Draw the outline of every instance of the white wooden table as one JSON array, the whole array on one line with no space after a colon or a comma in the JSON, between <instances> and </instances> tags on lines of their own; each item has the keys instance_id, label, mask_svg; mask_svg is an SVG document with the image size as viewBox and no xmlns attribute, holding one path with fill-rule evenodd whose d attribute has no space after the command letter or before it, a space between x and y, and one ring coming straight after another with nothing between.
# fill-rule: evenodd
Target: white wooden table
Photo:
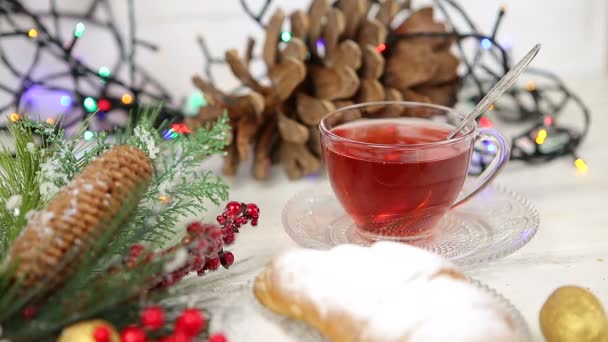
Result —
<instances>
[{"instance_id":1,"label":"white wooden table","mask_svg":"<svg viewBox=\"0 0 608 342\"><path fill-rule=\"evenodd\" d=\"M572 159L566 158L540 166L529 166L513 162L498 178L498 182L530 199L539 210L541 223L538 233L528 245L509 256L468 273L497 290L510 300L524 315L536 340L542 341L538 323L538 313L547 296L559 286L573 284L590 288L608 308L608 151L604 139L608 139L608 79L586 79L582 80L569 80L568 84L579 93L592 111L592 124L590 134L579 152L589 165L588 175L576 174ZM281 221L281 212L286 201L295 193L328 182L325 178L300 180L296 182L288 182L280 169L274 169L272 179L266 182L253 182L248 176L249 168L245 167L239 176L228 180L231 186L231 199L257 203L261 209L260 225L255 229L244 229L233 248L238 261L250 258L246 266L240 267L245 273L234 276L243 279L251 279L267 260L279 250L296 246L284 231ZM290 341L289 334L276 327L267 318L251 316L246 320L239 321L238 328L227 332L233 342L257 340L272 341ZM216 323L212 328L222 328L222 324ZM211 163L213 168L218 168L216 161ZM235 272L239 273L239 266L235 264Z\"/></svg>"}]
</instances>

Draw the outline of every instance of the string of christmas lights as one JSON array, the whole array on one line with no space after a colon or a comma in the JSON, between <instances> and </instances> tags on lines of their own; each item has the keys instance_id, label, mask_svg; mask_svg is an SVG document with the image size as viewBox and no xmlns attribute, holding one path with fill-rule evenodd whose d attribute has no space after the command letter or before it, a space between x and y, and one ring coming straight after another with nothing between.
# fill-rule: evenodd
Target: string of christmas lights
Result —
<instances>
[{"instance_id":1,"label":"string of christmas lights","mask_svg":"<svg viewBox=\"0 0 608 342\"><path fill-rule=\"evenodd\" d=\"M27 94L35 89L51 93L62 109L62 126L68 128L81 123L92 115L99 121L104 122L112 111L124 113L138 107L145 101L163 102L165 106L161 120L179 115L178 111L168 106L172 99L168 90L135 60L139 47L154 51L159 47L136 37L134 0L127 0L128 20L128 33L124 36L119 29L113 14L113 9L109 0L92 0L88 7L80 11L59 10L55 1L49 0L47 11L32 10L21 1L13 0L0 1L0 39L4 40L0 46L0 60L3 66L17 82L0 80L0 98L9 98L5 103L0 103L0 113L7 115L12 122L18 120L22 114L30 111L33 99ZM81 57L74 55L74 48L81 39L85 39L87 26L108 32L114 41L118 58L113 65L104 65L97 68L86 62L86 56ZM4 42L15 38L24 39L34 47L32 62L25 69L20 67L27 58L18 55L19 60L12 60ZM50 57L61 66L61 72L55 68L51 71L41 70L46 66L41 63L43 57ZM69 22L73 23L72 34L68 37L62 34L62 28ZM7 125L0 123L0 130L5 130ZM32 23L32 27L23 27L24 23ZM49 123L55 123L55 118L48 118ZM126 70L126 77L121 77L122 70Z\"/></svg>"},{"instance_id":2,"label":"string of christmas lights","mask_svg":"<svg viewBox=\"0 0 608 342\"><path fill-rule=\"evenodd\" d=\"M70 128L94 114L96 120L104 121L109 113L115 110L128 110L139 106L146 101L161 101L166 104L161 119L182 117L182 112L169 106L172 99L170 93L134 60L139 46L153 51L159 49L153 44L136 38L135 14L133 0L128 0L128 33L126 39L118 30L109 0L93 0L88 8L80 12L58 11L55 1L50 0L47 11L32 11L18 0L7 0L0 3L0 39L22 38L33 44L35 48L31 64L23 71L11 60L4 44L0 44L0 62L19 81L17 85L0 82L0 94L8 94L9 102L0 105L0 113L6 113L13 122L29 109L28 92L37 87L56 93L57 100L64 109L62 126ZM571 156L578 170L585 173L589 166L577 155L577 150L587 133L590 123L589 111L582 101L555 74L545 70L529 69L522 78L531 77L525 86L513 87L488 111L492 114L479 118L479 125L486 127L494 125L491 116L502 122L525 125L526 129L512 138L512 160L520 160L532 164L545 162L564 156ZM462 76L460 96L472 102L478 101L510 67L509 45L498 41L499 28L506 13L506 6L500 8L490 34L483 34L460 5L454 0L434 0L435 7L442 13L449 28L449 33L426 32L402 35L391 35L376 49L385 54L390 54L393 44L398 40L423 36L427 37L454 38L465 70ZM73 54L74 47L85 34L87 24L109 32L115 41L119 59L114 65L95 68ZM264 19L274 0L266 0L255 13L245 0L239 0L244 11L260 28L265 28ZM214 57L201 37L199 43L206 61L205 72L208 80L213 82L212 67L226 65L223 58ZM46 53L65 65L65 71L53 71L35 77L35 72L39 73L41 57ZM206 103L202 94L196 93L188 98L185 115L194 114ZM580 128L560 124L562 116L576 114L582 116ZM165 139L175 138L175 134L186 134L186 129L177 123L165 132ZM66 18L75 23L70 37L61 37L61 25ZM487 159L477 155L474 159L474 169L484 170ZM485 156L493 154L491 144L482 144L478 151ZM285 31L280 34L280 39L285 42L291 40L291 32ZM25 28L19 25L24 17L34 27ZM470 48L464 46L467 41L476 41L472 56ZM108 18L102 20L95 14L104 10ZM124 67L127 71L127 77L118 76ZM54 123L55 118L48 118L49 123ZM6 128L0 122L0 131ZM89 130L88 137L95 137ZM576 109L569 108L572 103Z\"/></svg>"},{"instance_id":3,"label":"string of christmas lights","mask_svg":"<svg viewBox=\"0 0 608 342\"><path fill-rule=\"evenodd\" d=\"M494 117L500 122L525 126L522 132L512 137L511 160L517 160L532 164L544 163L566 155L571 157L577 170L585 174L588 170L588 165L576 152L588 132L590 123L590 111L579 97L570 90L556 74L549 71L530 68L519 78L527 81L524 86L514 86L498 101L490 107L487 113L479 118L479 125L483 127L493 127L495 122L490 117ZM434 5L441 13L448 27L448 33L422 32L407 34L397 34L391 32L384 43L377 45L377 51L389 56L392 47L398 40L422 37L453 38L464 68L461 80L460 98L476 104L486 93L511 67L509 41L499 42L499 31L507 10L506 6L501 5L489 35L482 33L464 9L455 0L433 0ZM477 146L473 158L472 173L481 173L491 161L497 149L493 144L485 142ZM266 0L255 12L245 0L239 0L244 12L263 30L266 26L264 20L274 1ZM213 83L212 67L225 64L222 58L214 57L202 38L199 42L206 62L205 76ZM565 115L580 115L580 127L574 127L560 123ZM281 41L288 42L291 38L291 31L282 31L279 37ZM464 45L470 41L475 41L473 48ZM323 49L323 43L320 39L316 43L319 48ZM373 0L376 4L382 1Z\"/></svg>"}]
</instances>

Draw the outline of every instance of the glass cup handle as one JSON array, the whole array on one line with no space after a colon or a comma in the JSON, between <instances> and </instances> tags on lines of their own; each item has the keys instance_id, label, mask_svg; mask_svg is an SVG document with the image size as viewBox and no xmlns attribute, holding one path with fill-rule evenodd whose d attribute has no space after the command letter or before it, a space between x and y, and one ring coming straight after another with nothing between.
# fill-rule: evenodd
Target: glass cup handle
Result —
<instances>
[{"instance_id":1,"label":"glass cup handle","mask_svg":"<svg viewBox=\"0 0 608 342\"><path fill-rule=\"evenodd\" d=\"M478 132L476 139L481 139L488 140L494 143L497 148L496 154L493 160L481 174L476 179L472 185L466 187L473 189L469 190L463 189L463 191L457 200L452 206L452 209L464 203L487 187L505 165L509 158L510 154L510 146L502 135L493 129L481 128Z\"/></svg>"}]
</instances>

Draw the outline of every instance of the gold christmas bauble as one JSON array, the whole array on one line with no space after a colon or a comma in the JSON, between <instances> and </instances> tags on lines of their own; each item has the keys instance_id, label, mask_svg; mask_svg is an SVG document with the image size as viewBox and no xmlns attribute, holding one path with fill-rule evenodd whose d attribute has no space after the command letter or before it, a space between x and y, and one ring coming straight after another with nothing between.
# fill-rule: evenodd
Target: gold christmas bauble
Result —
<instances>
[{"instance_id":1,"label":"gold christmas bauble","mask_svg":"<svg viewBox=\"0 0 608 342\"><path fill-rule=\"evenodd\" d=\"M608 322L603 308L600 302L592 293L585 289L574 286L565 286L559 288L551 294L543 306L540 313L540 326L543 334L548 342L608 342Z\"/></svg>"},{"instance_id":2,"label":"gold christmas bauble","mask_svg":"<svg viewBox=\"0 0 608 342\"><path fill-rule=\"evenodd\" d=\"M95 329L99 327L103 327L107 328L110 334L109 342L119 342L120 338L118 333L114 327L108 322L101 320L90 320L80 322L67 327L63 330L57 341L58 342L96 342L94 335Z\"/></svg>"}]
</instances>

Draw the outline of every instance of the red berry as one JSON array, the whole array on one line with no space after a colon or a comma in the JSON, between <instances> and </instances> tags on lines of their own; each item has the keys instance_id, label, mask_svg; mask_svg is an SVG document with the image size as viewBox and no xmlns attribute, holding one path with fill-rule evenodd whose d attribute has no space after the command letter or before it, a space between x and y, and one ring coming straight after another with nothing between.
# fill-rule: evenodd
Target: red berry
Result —
<instances>
[{"instance_id":1,"label":"red berry","mask_svg":"<svg viewBox=\"0 0 608 342\"><path fill-rule=\"evenodd\" d=\"M120 335L121 341L122 342L147 342L147 337L144 331L141 329L135 326L129 326L122 330Z\"/></svg>"},{"instance_id":2,"label":"red berry","mask_svg":"<svg viewBox=\"0 0 608 342\"><path fill-rule=\"evenodd\" d=\"M247 219L243 217L239 217L235 219L235 223L239 223L237 224L242 225L246 223L247 223Z\"/></svg>"},{"instance_id":3,"label":"red berry","mask_svg":"<svg viewBox=\"0 0 608 342\"><path fill-rule=\"evenodd\" d=\"M196 255L193 260L192 265L192 269L196 271L198 271L202 269L205 266L205 262L204 258L198 255Z\"/></svg>"},{"instance_id":4,"label":"red berry","mask_svg":"<svg viewBox=\"0 0 608 342\"><path fill-rule=\"evenodd\" d=\"M206 231L206 235L213 240L218 239L222 236L222 231L220 227L216 225L209 225L207 230Z\"/></svg>"},{"instance_id":5,"label":"red berry","mask_svg":"<svg viewBox=\"0 0 608 342\"><path fill-rule=\"evenodd\" d=\"M130 257L135 258L137 258L144 250L145 249L143 245L139 244L133 244L130 248L129 255L130 253Z\"/></svg>"},{"instance_id":6,"label":"red berry","mask_svg":"<svg viewBox=\"0 0 608 342\"><path fill-rule=\"evenodd\" d=\"M220 261L221 263L224 268L229 268L234 262L234 258L235 260L233 253L229 252L224 252L220 257Z\"/></svg>"},{"instance_id":7,"label":"red berry","mask_svg":"<svg viewBox=\"0 0 608 342\"><path fill-rule=\"evenodd\" d=\"M165 320L165 314L163 309L157 306L150 306L142 310L140 320L141 318L141 325L146 328L153 330L159 329L164 326Z\"/></svg>"},{"instance_id":8,"label":"red berry","mask_svg":"<svg viewBox=\"0 0 608 342\"><path fill-rule=\"evenodd\" d=\"M209 270L214 271L218 269L220 265L220 260L217 258L213 258L207 260L204 267L206 269L204 270Z\"/></svg>"},{"instance_id":9,"label":"red berry","mask_svg":"<svg viewBox=\"0 0 608 342\"><path fill-rule=\"evenodd\" d=\"M177 332L172 335L163 338L158 342L191 342L193 338L184 333L180 332Z\"/></svg>"},{"instance_id":10,"label":"red berry","mask_svg":"<svg viewBox=\"0 0 608 342\"><path fill-rule=\"evenodd\" d=\"M228 215L232 215L233 216L239 214L241 210L241 205L240 203L235 201L230 201L226 206L226 211Z\"/></svg>"},{"instance_id":11,"label":"red berry","mask_svg":"<svg viewBox=\"0 0 608 342\"><path fill-rule=\"evenodd\" d=\"M156 256L154 253L151 253L147 255L145 259L147 263L149 263L153 261Z\"/></svg>"},{"instance_id":12,"label":"red berry","mask_svg":"<svg viewBox=\"0 0 608 342\"><path fill-rule=\"evenodd\" d=\"M255 227L256 226L258 225L258 221L257 218L255 218L251 221L251 225Z\"/></svg>"},{"instance_id":13,"label":"red berry","mask_svg":"<svg viewBox=\"0 0 608 342\"><path fill-rule=\"evenodd\" d=\"M226 337L223 333L216 333L210 336L209 337L208 342L226 342L228 341Z\"/></svg>"},{"instance_id":14,"label":"red berry","mask_svg":"<svg viewBox=\"0 0 608 342\"><path fill-rule=\"evenodd\" d=\"M172 281L171 280L171 285L172 285L182 280L185 276L187 272L187 271L183 269L179 269L171 273Z\"/></svg>"},{"instance_id":15,"label":"red berry","mask_svg":"<svg viewBox=\"0 0 608 342\"><path fill-rule=\"evenodd\" d=\"M232 244L235 240L235 235L233 231L228 231L224 233L223 240L226 245L228 245Z\"/></svg>"},{"instance_id":16,"label":"red berry","mask_svg":"<svg viewBox=\"0 0 608 342\"><path fill-rule=\"evenodd\" d=\"M201 239L198 241L197 248L199 253L207 248L209 244L207 240Z\"/></svg>"},{"instance_id":17,"label":"red berry","mask_svg":"<svg viewBox=\"0 0 608 342\"><path fill-rule=\"evenodd\" d=\"M248 204L247 203L246 213L251 216L254 217L259 215L259 210L258 206L252 203Z\"/></svg>"},{"instance_id":18,"label":"red berry","mask_svg":"<svg viewBox=\"0 0 608 342\"><path fill-rule=\"evenodd\" d=\"M226 218L224 216L220 215L216 217L217 222L221 225L224 225L226 222Z\"/></svg>"},{"instance_id":19,"label":"red berry","mask_svg":"<svg viewBox=\"0 0 608 342\"><path fill-rule=\"evenodd\" d=\"M24 319L29 320L33 319L36 315L36 309L34 306L30 305L30 306L25 307L22 312L22 315Z\"/></svg>"},{"instance_id":20,"label":"red berry","mask_svg":"<svg viewBox=\"0 0 608 342\"><path fill-rule=\"evenodd\" d=\"M111 333L108 327L104 326L105 325L101 325L96 327L95 327L93 331L93 338L95 342L110 342L111 338Z\"/></svg>"},{"instance_id":21,"label":"red berry","mask_svg":"<svg viewBox=\"0 0 608 342\"><path fill-rule=\"evenodd\" d=\"M191 234L198 234L204 231L204 228L202 223L197 221L190 223L187 227L187 232Z\"/></svg>"},{"instance_id":22,"label":"red berry","mask_svg":"<svg viewBox=\"0 0 608 342\"><path fill-rule=\"evenodd\" d=\"M206 320L203 314L199 311L195 309L185 309L178 318L175 323L175 327L174 329L175 333L183 333L189 336L195 336L199 334L204 328L206 324Z\"/></svg>"}]
</instances>

